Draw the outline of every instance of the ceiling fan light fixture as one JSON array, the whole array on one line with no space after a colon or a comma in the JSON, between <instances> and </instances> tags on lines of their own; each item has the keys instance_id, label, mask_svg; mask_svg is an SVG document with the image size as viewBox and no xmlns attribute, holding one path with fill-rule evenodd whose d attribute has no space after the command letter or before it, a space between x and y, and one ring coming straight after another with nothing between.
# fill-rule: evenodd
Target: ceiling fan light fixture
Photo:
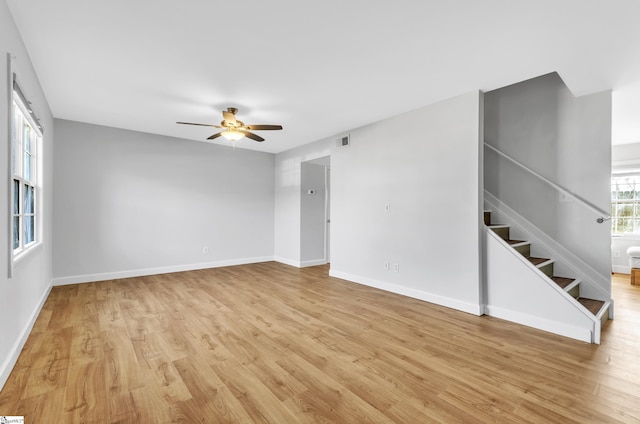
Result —
<instances>
[{"instance_id":1,"label":"ceiling fan light fixture","mask_svg":"<svg viewBox=\"0 0 640 424\"><path fill-rule=\"evenodd\" d=\"M235 142L245 137L258 142L262 142L266 140L252 131L257 130L281 130L283 129L281 125L254 124L250 125L246 125L241 121L236 118L237 108L228 107L227 110L222 112L224 120L219 125L184 122L175 122L178 124L192 125L218 128L224 130L207 137L207 140L214 140L221 136L230 141Z\"/></svg>"},{"instance_id":2,"label":"ceiling fan light fixture","mask_svg":"<svg viewBox=\"0 0 640 424\"><path fill-rule=\"evenodd\" d=\"M228 129L221 133L221 134L224 138L230 141L234 142L244 137L244 135L242 132L232 129Z\"/></svg>"}]
</instances>

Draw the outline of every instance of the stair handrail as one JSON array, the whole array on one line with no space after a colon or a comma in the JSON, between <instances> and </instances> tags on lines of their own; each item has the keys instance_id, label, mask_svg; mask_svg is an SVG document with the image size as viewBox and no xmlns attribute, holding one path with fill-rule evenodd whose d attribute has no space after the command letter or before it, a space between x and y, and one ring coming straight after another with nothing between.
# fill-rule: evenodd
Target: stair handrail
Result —
<instances>
[{"instance_id":1,"label":"stair handrail","mask_svg":"<svg viewBox=\"0 0 640 424\"><path fill-rule=\"evenodd\" d=\"M600 224L611 219L611 216L605 211L599 208L587 200L576 194L562 187L545 177L513 158L509 156L493 146L484 141L484 146L488 148L526 171L549 185L557 191L574 199L575 199L588 208L600 215L603 215L596 219L596 222Z\"/></svg>"}]
</instances>

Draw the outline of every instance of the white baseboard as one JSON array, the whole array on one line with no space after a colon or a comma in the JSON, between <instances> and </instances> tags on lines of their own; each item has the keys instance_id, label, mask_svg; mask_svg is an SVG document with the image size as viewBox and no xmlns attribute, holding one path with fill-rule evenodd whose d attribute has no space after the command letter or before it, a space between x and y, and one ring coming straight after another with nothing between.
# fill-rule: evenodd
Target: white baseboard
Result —
<instances>
[{"instance_id":1,"label":"white baseboard","mask_svg":"<svg viewBox=\"0 0 640 424\"><path fill-rule=\"evenodd\" d=\"M612 265L612 271L615 273L626 274L630 274L631 272L631 268L630 266L616 265Z\"/></svg>"},{"instance_id":2,"label":"white baseboard","mask_svg":"<svg viewBox=\"0 0 640 424\"><path fill-rule=\"evenodd\" d=\"M20 335L13 345L8 356L0 367L0 391L1 391L9 377L29 336L37 318L45 303L51 290L52 286L51 283L47 289L46 289L32 313L27 323L20 334Z\"/></svg>"},{"instance_id":3,"label":"white baseboard","mask_svg":"<svg viewBox=\"0 0 640 424\"><path fill-rule=\"evenodd\" d=\"M478 316L482 315L484 309L482 305L465 302L455 299L411 288L396 284L385 282L332 269L329 272L329 276L343 279L352 282L413 298L446 307Z\"/></svg>"},{"instance_id":4,"label":"white baseboard","mask_svg":"<svg viewBox=\"0 0 640 424\"><path fill-rule=\"evenodd\" d=\"M317 259L319 260L304 261L300 263L300 268L316 266L322 265L326 265L327 263L327 261L323 259Z\"/></svg>"},{"instance_id":5,"label":"white baseboard","mask_svg":"<svg viewBox=\"0 0 640 424\"><path fill-rule=\"evenodd\" d=\"M328 263L325 259L320 259L305 261L296 261L291 259L280 257L275 257L274 260L281 263L291 266L299 268L312 267L312 266L325 265Z\"/></svg>"},{"instance_id":6,"label":"white baseboard","mask_svg":"<svg viewBox=\"0 0 640 424\"><path fill-rule=\"evenodd\" d=\"M301 265L300 261L296 261L288 258L280 257L276 257L273 259L277 262L278 262L291 266L299 268L302 267L299 265Z\"/></svg>"},{"instance_id":7,"label":"white baseboard","mask_svg":"<svg viewBox=\"0 0 640 424\"><path fill-rule=\"evenodd\" d=\"M257 257L253 258L247 258L201 263L182 265L143 269L111 272L107 273L91 274L53 278L53 284L54 286L110 280L144 276L188 271L211 268L240 265L273 261L274 257Z\"/></svg>"},{"instance_id":8,"label":"white baseboard","mask_svg":"<svg viewBox=\"0 0 640 424\"><path fill-rule=\"evenodd\" d=\"M592 333L587 329L579 327L567 325L559 322L543 319L542 318L521 313L520 312L489 305L486 305L485 310L486 314L490 316L548 332L588 343L592 343Z\"/></svg>"}]
</instances>

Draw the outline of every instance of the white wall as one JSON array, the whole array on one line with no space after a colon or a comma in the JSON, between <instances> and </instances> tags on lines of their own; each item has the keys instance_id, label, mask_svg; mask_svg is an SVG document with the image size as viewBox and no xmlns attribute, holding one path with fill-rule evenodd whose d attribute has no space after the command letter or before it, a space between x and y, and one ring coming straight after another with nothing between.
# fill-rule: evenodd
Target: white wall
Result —
<instances>
[{"instance_id":1,"label":"white wall","mask_svg":"<svg viewBox=\"0 0 640 424\"><path fill-rule=\"evenodd\" d=\"M325 184L325 172L326 166L303 161L301 171L301 265L304 266L316 265L326 263L325 254L325 197L326 193ZM309 190L313 190L313 194L309 194Z\"/></svg>"},{"instance_id":2,"label":"white wall","mask_svg":"<svg viewBox=\"0 0 640 424\"><path fill-rule=\"evenodd\" d=\"M640 143L629 143L631 144L616 145L612 146L611 158L612 160L612 172L616 173L629 172L640 172Z\"/></svg>"},{"instance_id":3,"label":"white wall","mask_svg":"<svg viewBox=\"0 0 640 424\"><path fill-rule=\"evenodd\" d=\"M582 197L606 212L610 209L611 139L611 95L609 91L575 98L558 75L554 73L485 93L485 141L552 181ZM487 149L485 153L485 186L487 190L552 238L591 265L597 271L597 277L609 287L601 287L610 293L610 224L596 224L597 214L576 202L560 202L558 192Z\"/></svg>"},{"instance_id":4,"label":"white wall","mask_svg":"<svg viewBox=\"0 0 640 424\"><path fill-rule=\"evenodd\" d=\"M57 142L55 154L54 245L54 275L56 284L76 282L260 261L273 259L274 185L274 155L270 154L64 120L55 120ZM208 247L208 254L203 253L203 247Z\"/></svg>"},{"instance_id":5,"label":"white wall","mask_svg":"<svg viewBox=\"0 0 640 424\"><path fill-rule=\"evenodd\" d=\"M275 160L275 256L278 261L294 266L302 266L301 242L302 162L313 160L330 155L332 146L336 146L333 137L301 146L284 152L278 153Z\"/></svg>"},{"instance_id":6,"label":"white wall","mask_svg":"<svg viewBox=\"0 0 640 424\"><path fill-rule=\"evenodd\" d=\"M481 266L480 225L481 154L480 143L482 94L478 92L472 92L351 131L351 146L342 148L334 148L331 157L331 275L414 297L472 313L480 314ZM394 264L398 264L399 270L393 271ZM391 270L384 269L389 261Z\"/></svg>"},{"instance_id":7,"label":"white wall","mask_svg":"<svg viewBox=\"0 0 640 424\"><path fill-rule=\"evenodd\" d=\"M599 321L576 304L570 296L562 292L561 288L553 283L522 256L510 247L491 230L487 230L486 236L487 274L487 304L486 311L488 315L580 340L589 343L594 342L599 343L595 327L600 325Z\"/></svg>"},{"instance_id":8,"label":"white wall","mask_svg":"<svg viewBox=\"0 0 640 424\"><path fill-rule=\"evenodd\" d=\"M43 244L15 267L13 277L8 279L9 231L8 179L0 183L0 241L0 309L2 316L0 323L0 390L7 379L50 288L51 281L52 235L52 213L54 128L52 115L13 20L4 1L0 1L0 94L0 134L3 141L0 151L0 174L6 178L9 174L9 148L7 144L9 111L7 102L12 93L8 91L9 76L7 70L6 53L9 52L15 56L13 70L18 76L21 87L32 104L33 109L42 122L45 132L43 140L43 172L42 176L43 194Z\"/></svg>"},{"instance_id":9,"label":"white wall","mask_svg":"<svg viewBox=\"0 0 640 424\"><path fill-rule=\"evenodd\" d=\"M628 247L636 247L640 246L640 236L636 235L628 235L630 236L612 237L611 242L611 249L612 271L618 273L630 274L631 269L630 262L630 256L626 254Z\"/></svg>"}]
</instances>

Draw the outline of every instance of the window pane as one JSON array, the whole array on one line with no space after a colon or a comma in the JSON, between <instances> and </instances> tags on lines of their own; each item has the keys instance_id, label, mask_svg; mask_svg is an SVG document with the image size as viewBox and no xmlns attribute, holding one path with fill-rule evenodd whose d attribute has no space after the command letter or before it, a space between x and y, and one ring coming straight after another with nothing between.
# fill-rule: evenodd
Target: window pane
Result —
<instances>
[{"instance_id":1,"label":"window pane","mask_svg":"<svg viewBox=\"0 0 640 424\"><path fill-rule=\"evenodd\" d=\"M611 207L611 215L612 217L616 217L617 215L617 203L612 202Z\"/></svg>"},{"instance_id":2,"label":"window pane","mask_svg":"<svg viewBox=\"0 0 640 424\"><path fill-rule=\"evenodd\" d=\"M633 204L625 203L627 204L618 204L618 214L616 214L620 217L632 217L633 215Z\"/></svg>"},{"instance_id":3,"label":"window pane","mask_svg":"<svg viewBox=\"0 0 640 424\"><path fill-rule=\"evenodd\" d=\"M632 189L628 184L624 184L624 187L621 187L621 191L619 191L619 198L622 199L632 199L633 197L633 193Z\"/></svg>"},{"instance_id":4,"label":"window pane","mask_svg":"<svg viewBox=\"0 0 640 424\"><path fill-rule=\"evenodd\" d=\"M633 232L633 219L627 218L619 218L618 221L618 232L625 233L629 233Z\"/></svg>"},{"instance_id":5,"label":"window pane","mask_svg":"<svg viewBox=\"0 0 640 424\"><path fill-rule=\"evenodd\" d=\"M24 174L23 176L25 180L30 181L32 180L31 171L31 162L32 160L31 155L25 152L24 155Z\"/></svg>"},{"instance_id":6,"label":"window pane","mask_svg":"<svg viewBox=\"0 0 640 424\"><path fill-rule=\"evenodd\" d=\"M17 216L20 212L19 208L20 200L20 196L19 189L20 185L19 181L14 179L13 182L13 214Z\"/></svg>"},{"instance_id":7,"label":"window pane","mask_svg":"<svg viewBox=\"0 0 640 424\"><path fill-rule=\"evenodd\" d=\"M17 113L14 116L12 132L11 136L15 143L12 147L11 151L12 153L11 161L11 165L12 175L16 175L16 156L20 153L16 151L19 144L18 140L15 140L17 137L17 130L19 122L18 118ZM17 107L14 101L13 106L13 111L17 112Z\"/></svg>"},{"instance_id":8,"label":"window pane","mask_svg":"<svg viewBox=\"0 0 640 424\"><path fill-rule=\"evenodd\" d=\"M611 219L612 225L612 232L615 233L621 233L620 219L615 217Z\"/></svg>"},{"instance_id":9,"label":"window pane","mask_svg":"<svg viewBox=\"0 0 640 424\"><path fill-rule=\"evenodd\" d=\"M33 214L34 212L34 187L26 184L24 186L24 194L25 200L24 213L27 214Z\"/></svg>"},{"instance_id":10,"label":"window pane","mask_svg":"<svg viewBox=\"0 0 640 424\"><path fill-rule=\"evenodd\" d=\"M25 220L25 239L24 243L27 244L33 242L35 239L34 235L35 233L34 222L35 224L35 217L33 216L26 216L24 220Z\"/></svg>"},{"instance_id":11,"label":"window pane","mask_svg":"<svg viewBox=\"0 0 640 424\"><path fill-rule=\"evenodd\" d=\"M13 220L13 249L17 249L20 245L20 218L18 217L14 217Z\"/></svg>"},{"instance_id":12,"label":"window pane","mask_svg":"<svg viewBox=\"0 0 640 424\"><path fill-rule=\"evenodd\" d=\"M23 143L23 148L25 152L30 153L31 151L32 137L32 133L33 131L30 125L25 120L25 129Z\"/></svg>"}]
</instances>

